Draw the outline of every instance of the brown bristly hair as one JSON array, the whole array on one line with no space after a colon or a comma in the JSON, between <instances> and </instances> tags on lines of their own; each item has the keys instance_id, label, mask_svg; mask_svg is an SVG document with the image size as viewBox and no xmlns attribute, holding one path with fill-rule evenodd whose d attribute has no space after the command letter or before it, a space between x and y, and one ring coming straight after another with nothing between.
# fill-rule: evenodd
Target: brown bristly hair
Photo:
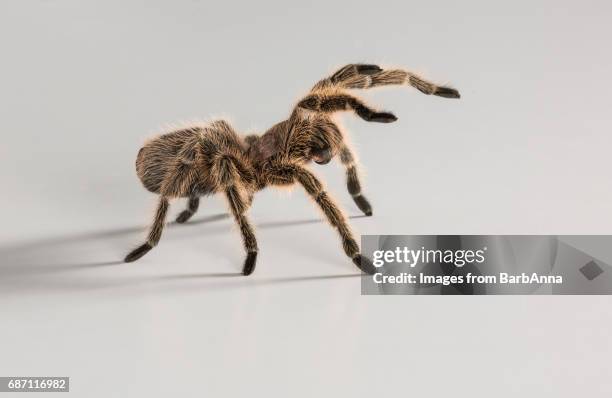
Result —
<instances>
[{"instance_id":1,"label":"brown bristly hair","mask_svg":"<svg viewBox=\"0 0 612 398\"><path fill-rule=\"evenodd\" d=\"M129 262L137 260L157 245L161 237L169 205L169 200L175 198L188 198L188 206L175 220L184 224L198 210L200 197L220 193L224 195L241 234L247 256L243 266L243 274L248 275L255 269L258 247L253 227L246 214L256 192L270 186L283 187L299 184L319 207L327 220L339 233L344 252L364 272L373 273L375 269L370 260L362 255L345 216L319 180L306 166L313 161L324 165L337 155L345 168L347 189L359 209L367 216L372 216L372 207L362 192L357 159L344 133L333 117L336 112L351 111L364 120L371 122L388 123L398 120L392 113L374 109L347 90L364 89L393 85L408 85L426 94L459 99L458 91L449 87L436 85L411 72L401 69L384 70L377 65L365 64L349 64L314 85L310 92L298 102L287 119L276 124L261 135L239 136L227 121L220 120L174 130L150 140L140 149L136 161L137 174L146 189L160 196L155 216L146 241L127 255L124 261Z\"/></svg>"}]
</instances>

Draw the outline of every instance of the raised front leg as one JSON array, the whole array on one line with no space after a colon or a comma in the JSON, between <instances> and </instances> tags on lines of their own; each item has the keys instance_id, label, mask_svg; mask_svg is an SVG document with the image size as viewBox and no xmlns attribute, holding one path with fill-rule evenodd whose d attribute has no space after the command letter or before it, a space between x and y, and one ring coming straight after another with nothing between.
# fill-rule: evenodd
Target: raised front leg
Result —
<instances>
[{"instance_id":1,"label":"raised front leg","mask_svg":"<svg viewBox=\"0 0 612 398\"><path fill-rule=\"evenodd\" d=\"M447 98L460 98L460 94L457 90L450 87L437 85L421 77L415 73L401 69L388 69L384 70L380 67L376 65L366 64L350 64L343 67L331 76L318 82L311 91L323 91L330 88L351 89L367 89L381 86L396 85L409 85L428 95L434 95Z\"/></svg>"},{"instance_id":2,"label":"raised front leg","mask_svg":"<svg viewBox=\"0 0 612 398\"><path fill-rule=\"evenodd\" d=\"M346 169L347 183L347 188L355 203L366 216L372 216L372 208L369 202L361 192L361 186L355 157L351 151L346 145L340 150L340 159Z\"/></svg>"},{"instance_id":3,"label":"raised front leg","mask_svg":"<svg viewBox=\"0 0 612 398\"><path fill-rule=\"evenodd\" d=\"M375 272L375 268L372 264L370 260L360 254L359 246L354 238L343 212L339 208L324 190L322 184L313 173L301 167L296 167L294 170L296 180L302 185L307 192L321 208L330 224L337 229L341 237L344 251L349 258L363 271L371 274Z\"/></svg>"},{"instance_id":4,"label":"raised front leg","mask_svg":"<svg viewBox=\"0 0 612 398\"><path fill-rule=\"evenodd\" d=\"M160 199L156 212L153 224L150 228L147 241L143 244L132 251L125 257L124 262L132 262L137 260L143 256L153 248L160 240L165 223L169 203L167 198L162 196Z\"/></svg>"},{"instance_id":5,"label":"raised front leg","mask_svg":"<svg viewBox=\"0 0 612 398\"><path fill-rule=\"evenodd\" d=\"M348 88L352 89L359 88L367 88L371 81L370 76L383 71L378 65L370 64L348 64L338 70L332 75L320 81L313 87L312 91L335 87Z\"/></svg>"},{"instance_id":6,"label":"raised front leg","mask_svg":"<svg viewBox=\"0 0 612 398\"><path fill-rule=\"evenodd\" d=\"M179 214L176 220L177 223L184 223L187 221L197 212L199 205L200 198L195 196L189 198L187 209L186 209Z\"/></svg>"},{"instance_id":7,"label":"raised front leg","mask_svg":"<svg viewBox=\"0 0 612 398\"><path fill-rule=\"evenodd\" d=\"M365 121L383 123L389 123L394 122L398 119L395 115L389 112L379 112L369 106L360 99L352 95L339 91L328 93L315 92L308 95L297 104L297 107L315 112L330 113L351 110Z\"/></svg>"},{"instance_id":8,"label":"raised front leg","mask_svg":"<svg viewBox=\"0 0 612 398\"><path fill-rule=\"evenodd\" d=\"M249 275L255 270L258 248L256 238L252 227L245 214L248 207L247 198L245 198L245 194L240 191L237 186L234 185L227 188L225 193L232 213L239 227L247 254L242 271L243 275Z\"/></svg>"}]
</instances>

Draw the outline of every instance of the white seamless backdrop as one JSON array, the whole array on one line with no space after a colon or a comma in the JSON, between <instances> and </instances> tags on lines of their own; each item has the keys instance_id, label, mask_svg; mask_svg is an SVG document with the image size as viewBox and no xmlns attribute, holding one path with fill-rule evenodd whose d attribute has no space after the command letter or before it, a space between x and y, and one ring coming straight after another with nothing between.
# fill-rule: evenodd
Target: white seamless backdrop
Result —
<instances>
[{"instance_id":1,"label":"white seamless backdrop","mask_svg":"<svg viewBox=\"0 0 612 398\"><path fill-rule=\"evenodd\" d=\"M141 187L134 170L135 155L145 139L172 123L226 116L240 132L260 132L288 115L293 104L317 80L347 62L364 62L403 66L460 89L461 100L428 97L406 87L361 93L369 102L399 116L394 125L369 124L348 114L341 118L364 164L364 191L374 206L374 217L350 219L357 234L612 234L612 176L610 104L612 57L609 49L611 5L604 1L433 1L219 2L197 1L5 1L0 2L0 166L2 227L0 231L0 376L71 376L71 394L90 397L127 396L319 396L456 395L510 397L610 396L611 302L610 297L361 297L357 271L344 256L337 237L299 187L291 194L264 191L256 196L250 216L256 225L261 252L254 276L238 277L243 257L240 239L219 198L205 199L190 225L168 227L158 247L134 265L116 263L143 238L143 229L151 220L155 198ZM351 217L360 214L345 191L342 168L332 164L313 167ZM171 218L185 205L181 201L171 209Z\"/></svg>"}]
</instances>

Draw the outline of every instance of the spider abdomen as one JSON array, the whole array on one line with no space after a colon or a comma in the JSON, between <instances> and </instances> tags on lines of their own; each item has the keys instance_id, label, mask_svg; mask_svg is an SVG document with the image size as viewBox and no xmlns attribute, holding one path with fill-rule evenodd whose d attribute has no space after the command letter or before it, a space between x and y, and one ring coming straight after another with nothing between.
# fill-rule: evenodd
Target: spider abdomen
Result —
<instances>
[{"instance_id":1,"label":"spider abdomen","mask_svg":"<svg viewBox=\"0 0 612 398\"><path fill-rule=\"evenodd\" d=\"M218 169L217 164L231 158L241 169L248 168L244 161L244 145L241 139L225 121L216 121L207 125L190 127L163 134L147 142L139 151L136 161L136 168L137 174L144 187L151 192L170 197L183 197L200 196L216 192L221 189L222 177L215 174Z\"/></svg>"},{"instance_id":2,"label":"spider abdomen","mask_svg":"<svg viewBox=\"0 0 612 398\"><path fill-rule=\"evenodd\" d=\"M180 150L198 133L198 129L187 129L183 130L179 130L164 134L156 138L150 140L139 150L136 161L136 172L144 187L151 192L159 194L161 186L165 178L171 170L174 164Z\"/></svg>"}]
</instances>

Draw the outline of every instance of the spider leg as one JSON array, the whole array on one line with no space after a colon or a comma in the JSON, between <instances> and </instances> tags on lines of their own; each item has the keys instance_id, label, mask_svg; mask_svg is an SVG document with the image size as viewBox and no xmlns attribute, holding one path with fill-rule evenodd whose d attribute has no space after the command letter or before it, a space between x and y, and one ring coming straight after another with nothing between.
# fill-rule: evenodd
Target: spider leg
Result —
<instances>
[{"instance_id":1,"label":"spider leg","mask_svg":"<svg viewBox=\"0 0 612 398\"><path fill-rule=\"evenodd\" d=\"M244 246L247 252L247 256L245 260L242 273L245 275L249 275L255 270L258 248L256 238L252 227L245 214L248 204L243 195L235 184L226 189L225 194L229 204L231 211L240 230Z\"/></svg>"},{"instance_id":2,"label":"spider leg","mask_svg":"<svg viewBox=\"0 0 612 398\"><path fill-rule=\"evenodd\" d=\"M337 70L334 74L320 81L313 87L313 91L331 87L352 88L356 89L361 88L367 88L371 80L367 77L383 71L378 65L370 64L349 64Z\"/></svg>"},{"instance_id":3,"label":"spider leg","mask_svg":"<svg viewBox=\"0 0 612 398\"><path fill-rule=\"evenodd\" d=\"M240 230L242 236L243 244L247 253L242 272L245 275L250 275L255 269L258 250L257 242L253 228L245 214L252 200L252 193L245 189L244 183L249 182L252 177L252 173L243 166L239 160L233 156L226 154L220 156L215 161L212 168L218 182L219 190L224 192L232 214Z\"/></svg>"},{"instance_id":4,"label":"spider leg","mask_svg":"<svg viewBox=\"0 0 612 398\"><path fill-rule=\"evenodd\" d=\"M189 197L187 208L180 213L176 219L176 223L184 223L190 219L197 211L199 206L200 198L196 196Z\"/></svg>"},{"instance_id":5,"label":"spider leg","mask_svg":"<svg viewBox=\"0 0 612 398\"><path fill-rule=\"evenodd\" d=\"M152 226L150 228L147 241L145 243L131 251L124 259L125 262L132 262L137 260L143 256L155 246L156 246L160 239L162 234L169 205L168 199L163 195L160 199Z\"/></svg>"},{"instance_id":6,"label":"spider leg","mask_svg":"<svg viewBox=\"0 0 612 398\"><path fill-rule=\"evenodd\" d=\"M337 71L331 76L320 81L313 87L312 92L330 88L351 89L367 89L381 86L394 85L409 85L428 95L434 95L447 98L460 98L460 94L457 90L450 87L437 85L420 77L415 73L401 69L388 69L384 70L380 67L376 65L362 64L348 64Z\"/></svg>"},{"instance_id":7,"label":"spider leg","mask_svg":"<svg viewBox=\"0 0 612 398\"><path fill-rule=\"evenodd\" d=\"M297 107L311 111L326 113L332 113L340 111L351 110L364 120L371 122L388 123L396 121L397 117L389 112L378 112L367 105L360 99L350 94L338 91L327 93L315 92L308 95L297 104Z\"/></svg>"},{"instance_id":8,"label":"spider leg","mask_svg":"<svg viewBox=\"0 0 612 398\"><path fill-rule=\"evenodd\" d=\"M359 178L359 174L355 158L349 147L345 145L340 152L340 159L342 163L346 168L347 186L348 191L351 195L355 203L362 212L367 216L372 216L372 208L369 202L361 191L361 184Z\"/></svg>"},{"instance_id":9,"label":"spider leg","mask_svg":"<svg viewBox=\"0 0 612 398\"><path fill-rule=\"evenodd\" d=\"M346 218L335 202L331 199L316 176L309 171L301 167L295 168L295 177L297 180L320 207L330 224L337 229L341 237L344 251L349 258L363 271L370 274L376 272L374 267L369 259L361 255L358 245L348 225Z\"/></svg>"}]
</instances>

